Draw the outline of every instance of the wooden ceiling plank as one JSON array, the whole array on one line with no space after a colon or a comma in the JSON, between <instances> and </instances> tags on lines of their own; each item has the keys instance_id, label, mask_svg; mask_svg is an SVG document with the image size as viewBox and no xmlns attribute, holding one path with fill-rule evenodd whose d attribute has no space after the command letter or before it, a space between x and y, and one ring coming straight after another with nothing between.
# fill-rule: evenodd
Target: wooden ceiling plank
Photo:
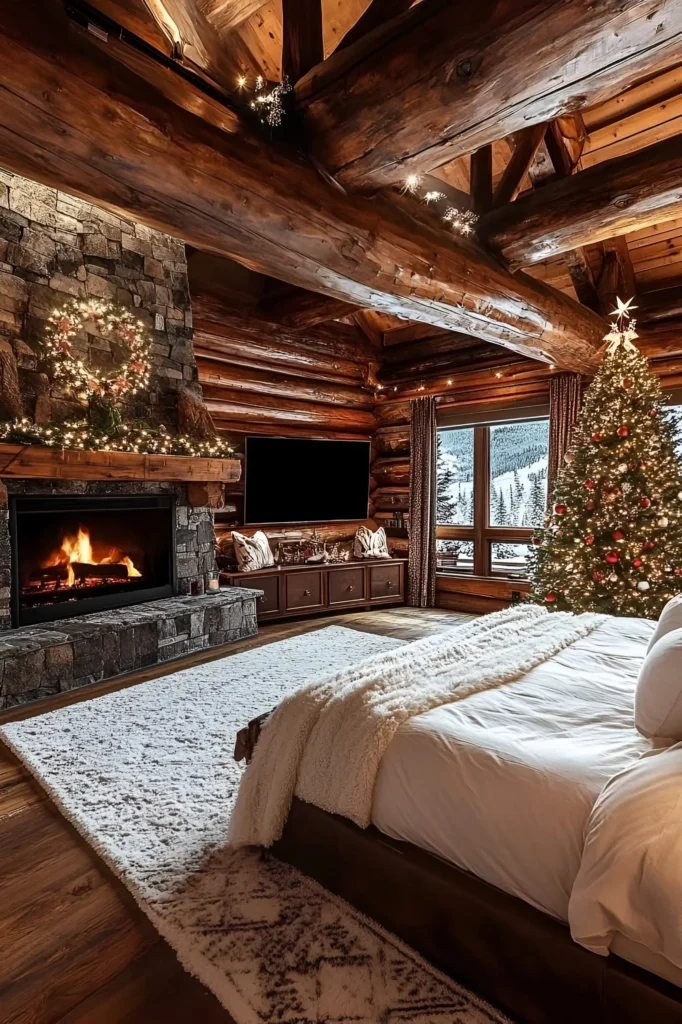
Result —
<instances>
[{"instance_id":1,"label":"wooden ceiling plank","mask_svg":"<svg viewBox=\"0 0 682 1024\"><path fill-rule=\"evenodd\" d=\"M554 0L523 0L509 5L490 0L464 5L442 0L424 0L315 68L297 85L297 101L304 113L316 158L345 185L366 188L396 184L412 173L421 174L532 124L602 101L624 89L653 66L678 58L682 39L682 7L677 0L602 0L576 0L558 6Z\"/></svg>"},{"instance_id":2,"label":"wooden ceiling plank","mask_svg":"<svg viewBox=\"0 0 682 1024\"><path fill-rule=\"evenodd\" d=\"M655 323L676 318L682 318L682 284L674 287L663 289L638 296L636 316L638 323ZM680 335L682 340L682 330Z\"/></svg>"},{"instance_id":3,"label":"wooden ceiling plank","mask_svg":"<svg viewBox=\"0 0 682 1024\"><path fill-rule=\"evenodd\" d=\"M553 182L499 210L492 211L481 225L482 236L515 268L540 261L555 253L565 252L588 244L618 236L682 214L682 184L679 171L682 154L682 136L666 140L639 152L594 167L567 178Z\"/></svg>"},{"instance_id":4,"label":"wooden ceiling plank","mask_svg":"<svg viewBox=\"0 0 682 1024\"><path fill-rule=\"evenodd\" d=\"M162 94L115 60L92 37L69 22L58 0L34 0L30 10L22 3L0 6L0 86L3 98L0 131L0 165L117 210L208 251L230 256L265 274L342 300L476 336L529 356L555 362L568 368L587 371L595 366L603 332L603 322L584 308L524 275L509 275L493 258L438 225L428 229L385 202L343 194L330 187L307 162L244 131L224 132L165 100Z\"/></svg>"},{"instance_id":5,"label":"wooden ceiling plank","mask_svg":"<svg viewBox=\"0 0 682 1024\"><path fill-rule=\"evenodd\" d=\"M288 78L289 82L293 85L313 67L324 59L322 12L321 0L282 0L282 27L283 31L282 54L282 74Z\"/></svg>"}]
</instances>

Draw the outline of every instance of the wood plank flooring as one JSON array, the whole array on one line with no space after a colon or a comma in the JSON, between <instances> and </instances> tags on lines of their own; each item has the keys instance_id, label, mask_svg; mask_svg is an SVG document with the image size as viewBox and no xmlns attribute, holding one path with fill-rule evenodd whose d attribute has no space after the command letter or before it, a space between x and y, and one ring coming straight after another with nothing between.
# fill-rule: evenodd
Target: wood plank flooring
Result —
<instances>
[{"instance_id":1,"label":"wood plank flooring","mask_svg":"<svg viewBox=\"0 0 682 1024\"><path fill-rule=\"evenodd\" d=\"M210 992L186 972L123 887L66 820L10 752L0 742L0 1024L179 1024L197 1020L203 1024L234 1024ZM438 609L414 609L401 607L383 611L363 612L264 626L255 638L198 655L14 709L0 715L0 723L26 718L195 665L333 624L410 640L443 631L467 616Z\"/></svg>"}]
</instances>

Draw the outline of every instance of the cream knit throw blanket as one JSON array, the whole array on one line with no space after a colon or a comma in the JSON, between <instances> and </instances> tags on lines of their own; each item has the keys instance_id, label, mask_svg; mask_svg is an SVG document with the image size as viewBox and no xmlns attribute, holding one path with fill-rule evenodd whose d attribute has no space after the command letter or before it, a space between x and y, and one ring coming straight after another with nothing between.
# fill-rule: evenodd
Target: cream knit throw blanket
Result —
<instances>
[{"instance_id":1,"label":"cream knit throw blanket","mask_svg":"<svg viewBox=\"0 0 682 1024\"><path fill-rule=\"evenodd\" d=\"M244 773L229 830L229 841L236 846L253 845L268 847L281 836L294 795L332 813L345 815L361 827L369 826L374 785L380 762L397 729L410 718L469 695L511 682L593 630L605 619L604 615L551 613L538 606L516 606L369 659L313 682L283 700L263 728L251 763Z\"/></svg>"}]
</instances>

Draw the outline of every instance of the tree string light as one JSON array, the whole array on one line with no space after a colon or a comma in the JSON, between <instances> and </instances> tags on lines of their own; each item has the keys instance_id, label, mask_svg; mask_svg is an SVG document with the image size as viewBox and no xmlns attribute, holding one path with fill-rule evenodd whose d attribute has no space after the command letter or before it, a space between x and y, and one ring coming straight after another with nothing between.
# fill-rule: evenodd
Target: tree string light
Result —
<instances>
[{"instance_id":1,"label":"tree string light","mask_svg":"<svg viewBox=\"0 0 682 1024\"><path fill-rule=\"evenodd\" d=\"M575 437L557 480L544 530L534 534L531 562L532 599L553 609L603 612L657 618L665 602L682 586L682 476L674 442L674 424L663 403L662 386L633 342L637 337L635 320L631 319L632 302L618 302L608 335L605 359L587 392Z\"/></svg>"}]
</instances>

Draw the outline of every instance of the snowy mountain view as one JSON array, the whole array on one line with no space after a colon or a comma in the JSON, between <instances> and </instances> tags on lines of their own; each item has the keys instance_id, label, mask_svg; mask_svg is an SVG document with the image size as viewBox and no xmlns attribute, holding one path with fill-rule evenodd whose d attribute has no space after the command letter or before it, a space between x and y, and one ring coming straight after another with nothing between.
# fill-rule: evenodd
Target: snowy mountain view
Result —
<instances>
[{"instance_id":1,"label":"snowy mountain view","mask_svg":"<svg viewBox=\"0 0 682 1024\"><path fill-rule=\"evenodd\" d=\"M547 419L490 427L490 526L532 528L543 524L546 499L548 439L549 425ZM474 428L440 430L438 437L438 496L437 519L439 525L473 526L473 480ZM493 568L504 569L507 562L510 569L523 570L527 545L495 543L492 547ZM456 562L459 569L471 568L472 546L470 542L439 541L439 552L458 555Z\"/></svg>"}]
</instances>

